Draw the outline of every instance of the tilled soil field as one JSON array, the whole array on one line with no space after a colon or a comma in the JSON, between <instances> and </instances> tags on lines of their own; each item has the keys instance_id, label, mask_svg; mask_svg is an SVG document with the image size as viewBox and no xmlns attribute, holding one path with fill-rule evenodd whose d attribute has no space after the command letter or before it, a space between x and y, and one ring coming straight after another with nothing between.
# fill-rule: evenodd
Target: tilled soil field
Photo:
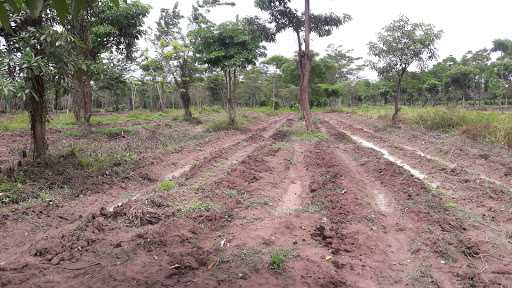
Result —
<instances>
[{"instance_id":1,"label":"tilled soil field","mask_svg":"<svg viewBox=\"0 0 512 288\"><path fill-rule=\"evenodd\" d=\"M488 152L473 147L465 153L459 151L448 154L427 152L424 146L442 145L425 135L404 129L391 132L345 114L315 114L315 125L318 133L306 134L294 114L283 114L242 132L213 135L168 157L141 167L156 181L128 182L44 209L17 209L0 217L0 287L512 287L512 211L509 157L503 155L498 162L491 160L472 163L472 158ZM177 187L163 192L157 181L173 178ZM453 153L465 155L455 158Z\"/></svg>"}]
</instances>

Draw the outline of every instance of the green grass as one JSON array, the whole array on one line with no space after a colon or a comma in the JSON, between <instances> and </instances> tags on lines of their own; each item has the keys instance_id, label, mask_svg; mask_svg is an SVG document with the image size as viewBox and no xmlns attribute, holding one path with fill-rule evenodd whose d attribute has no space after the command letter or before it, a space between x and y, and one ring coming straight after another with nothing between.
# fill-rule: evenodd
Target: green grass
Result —
<instances>
[{"instance_id":1,"label":"green grass","mask_svg":"<svg viewBox=\"0 0 512 288\"><path fill-rule=\"evenodd\" d=\"M175 109L170 109L162 112L138 111L133 111L122 113L94 114L91 120L91 124L96 125L103 125L123 123L131 121L149 121L170 120L178 118L181 114L181 110ZM29 129L29 118L27 112L22 112L0 118L0 131L6 131L4 132L27 130ZM78 126L72 113L58 113L49 115L49 128L60 129L72 128Z\"/></svg>"},{"instance_id":2,"label":"green grass","mask_svg":"<svg viewBox=\"0 0 512 288\"><path fill-rule=\"evenodd\" d=\"M446 207L450 209L454 209L458 207L458 206L457 204L452 202L448 202L447 204L446 202Z\"/></svg>"},{"instance_id":3,"label":"green grass","mask_svg":"<svg viewBox=\"0 0 512 288\"><path fill-rule=\"evenodd\" d=\"M130 135L135 133L141 127L137 126L133 126L131 127L117 127L99 128L95 129L94 132L108 137L113 138L118 137L124 135Z\"/></svg>"},{"instance_id":4,"label":"green grass","mask_svg":"<svg viewBox=\"0 0 512 288\"><path fill-rule=\"evenodd\" d=\"M103 147L90 147L84 148L77 146L71 147L70 153L76 157L77 157L80 166L90 171L95 172L106 170L113 167L117 167L132 163L137 160L137 156L133 153L129 151L122 147L108 147L104 149Z\"/></svg>"},{"instance_id":5,"label":"green grass","mask_svg":"<svg viewBox=\"0 0 512 288\"><path fill-rule=\"evenodd\" d=\"M21 183L14 182L4 178L0 178L0 205L12 204L16 204L22 202L23 198L22 194L23 186Z\"/></svg>"},{"instance_id":6,"label":"green grass","mask_svg":"<svg viewBox=\"0 0 512 288\"><path fill-rule=\"evenodd\" d=\"M281 272L284 271L286 264L287 260L291 258L296 257L297 255L295 251L291 249L286 249L281 248L273 250L270 256L270 261L269 266L270 270L277 272Z\"/></svg>"},{"instance_id":7,"label":"green grass","mask_svg":"<svg viewBox=\"0 0 512 288\"><path fill-rule=\"evenodd\" d=\"M169 120L177 118L182 112L177 109L170 109L161 112L141 111L132 111L125 113L120 113L104 114L94 115L91 120L91 124L109 124L124 123L130 121L150 121Z\"/></svg>"},{"instance_id":8,"label":"green grass","mask_svg":"<svg viewBox=\"0 0 512 288\"><path fill-rule=\"evenodd\" d=\"M177 214L181 216L184 216L196 213L205 212L209 212L216 209L217 208L214 204L196 199L189 202L177 208Z\"/></svg>"},{"instance_id":9,"label":"green grass","mask_svg":"<svg viewBox=\"0 0 512 288\"><path fill-rule=\"evenodd\" d=\"M492 111L481 111L465 110L461 108L431 107L401 107L400 118L406 123L428 130L446 133L458 133L476 141L496 143L505 145L512 146L512 113L507 113ZM394 109L390 106L364 106L351 109L352 113L362 115L371 118L382 118L389 122Z\"/></svg>"},{"instance_id":10,"label":"green grass","mask_svg":"<svg viewBox=\"0 0 512 288\"><path fill-rule=\"evenodd\" d=\"M292 137L298 140L306 141L310 142L323 141L330 139L328 135L322 132L314 131L309 132L305 130L301 129L291 129L290 134Z\"/></svg>"},{"instance_id":11,"label":"green grass","mask_svg":"<svg viewBox=\"0 0 512 288\"><path fill-rule=\"evenodd\" d=\"M83 135L82 131L78 130L68 130L63 132L64 136L71 137L79 137Z\"/></svg>"},{"instance_id":12,"label":"green grass","mask_svg":"<svg viewBox=\"0 0 512 288\"><path fill-rule=\"evenodd\" d=\"M238 119L238 120L234 125L230 123L227 119L213 119L207 126L207 131L210 132L215 132L227 130L237 130L241 128L244 124L242 119Z\"/></svg>"},{"instance_id":13,"label":"green grass","mask_svg":"<svg viewBox=\"0 0 512 288\"><path fill-rule=\"evenodd\" d=\"M169 179L163 180L165 181L160 182L159 186L159 190L162 192L168 192L176 188L176 184L173 180Z\"/></svg>"}]
</instances>

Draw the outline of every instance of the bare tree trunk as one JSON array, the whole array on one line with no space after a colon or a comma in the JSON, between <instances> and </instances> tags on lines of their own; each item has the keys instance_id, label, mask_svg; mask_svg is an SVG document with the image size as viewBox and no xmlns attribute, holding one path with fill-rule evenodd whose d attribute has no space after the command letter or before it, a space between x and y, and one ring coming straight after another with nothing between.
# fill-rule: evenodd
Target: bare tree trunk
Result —
<instances>
[{"instance_id":1,"label":"bare tree trunk","mask_svg":"<svg viewBox=\"0 0 512 288\"><path fill-rule=\"evenodd\" d=\"M39 159L47 154L48 146L46 136L46 127L48 111L44 79L41 75L34 75L30 80L34 95L29 96L29 100L30 110L29 108L33 147L33 159Z\"/></svg>"},{"instance_id":2,"label":"bare tree trunk","mask_svg":"<svg viewBox=\"0 0 512 288\"><path fill-rule=\"evenodd\" d=\"M184 112L184 118L187 122L188 121L192 120L192 113L190 107L191 102L190 93L190 89L188 86L188 84L186 84L184 88L183 86L180 90L180 98L183 106Z\"/></svg>"},{"instance_id":3,"label":"bare tree trunk","mask_svg":"<svg viewBox=\"0 0 512 288\"><path fill-rule=\"evenodd\" d=\"M161 82L157 82L156 85L158 96L159 103L159 107L158 109L159 111L163 111L164 107L163 98L162 93L163 95L161 84Z\"/></svg>"},{"instance_id":4,"label":"bare tree trunk","mask_svg":"<svg viewBox=\"0 0 512 288\"><path fill-rule=\"evenodd\" d=\"M28 97L29 110L32 137L33 155L34 160L39 159L44 156L45 156L48 150L48 146L46 136L46 127L48 111L45 82L43 75L37 74L29 67L27 75L26 82L31 89L31 92ZM42 17L40 16L32 20L31 26L37 28L42 26ZM36 57L42 56L42 51L35 47L34 52Z\"/></svg>"},{"instance_id":5,"label":"bare tree trunk","mask_svg":"<svg viewBox=\"0 0 512 288\"><path fill-rule=\"evenodd\" d=\"M392 116L392 125L396 126L399 124L398 117L400 109L399 107L399 103L401 96L401 84L403 76L403 73L401 73L398 78L397 85L397 89L396 93L394 97L394 112Z\"/></svg>"},{"instance_id":6,"label":"bare tree trunk","mask_svg":"<svg viewBox=\"0 0 512 288\"><path fill-rule=\"evenodd\" d=\"M130 87L131 89L130 93L131 91L130 103L131 107L130 107L132 111L136 111L135 110L136 103L135 105L136 99L136 88L137 88L134 83L131 83Z\"/></svg>"},{"instance_id":7,"label":"bare tree trunk","mask_svg":"<svg viewBox=\"0 0 512 288\"><path fill-rule=\"evenodd\" d=\"M233 87L235 75L235 74L234 70L232 76L232 71L233 70L229 69L225 71L226 83L227 87L226 88L227 92L226 96L226 100L228 115L228 121L231 126L235 126L236 124L236 114L234 101L233 96Z\"/></svg>"},{"instance_id":8,"label":"bare tree trunk","mask_svg":"<svg viewBox=\"0 0 512 288\"><path fill-rule=\"evenodd\" d=\"M58 111L61 107L61 104L60 104L63 94L63 90L62 88L57 86L55 89L55 95L54 99L53 108L54 111Z\"/></svg>"},{"instance_id":9,"label":"bare tree trunk","mask_svg":"<svg viewBox=\"0 0 512 288\"><path fill-rule=\"evenodd\" d=\"M83 109L82 103L81 82L80 76L78 72L75 72L73 76L72 83L72 89L71 93L72 103L72 108L75 119L78 123L82 121Z\"/></svg>"},{"instance_id":10,"label":"bare tree trunk","mask_svg":"<svg viewBox=\"0 0 512 288\"><path fill-rule=\"evenodd\" d=\"M272 111L275 111L276 109L275 105L276 99L276 80L274 75L272 78Z\"/></svg>"},{"instance_id":11,"label":"bare tree trunk","mask_svg":"<svg viewBox=\"0 0 512 288\"><path fill-rule=\"evenodd\" d=\"M307 131L312 131L312 118L309 101L310 97L310 89L311 67L310 37L311 24L310 13L310 0L305 0L305 36L304 40L305 44L305 49L303 57L303 62L301 74L303 74L302 81L300 88L300 96L302 104L302 110L304 114L305 124Z\"/></svg>"},{"instance_id":12,"label":"bare tree trunk","mask_svg":"<svg viewBox=\"0 0 512 288\"><path fill-rule=\"evenodd\" d=\"M91 81L89 75L84 71L76 71L73 76L72 89L73 107L73 111L76 121L85 124L89 124L92 116L92 90Z\"/></svg>"},{"instance_id":13,"label":"bare tree trunk","mask_svg":"<svg viewBox=\"0 0 512 288\"><path fill-rule=\"evenodd\" d=\"M84 113L83 116L83 121L85 124L89 124L92 116L92 87L90 78L88 74L84 72L82 79L82 95L83 101L82 99Z\"/></svg>"}]
</instances>

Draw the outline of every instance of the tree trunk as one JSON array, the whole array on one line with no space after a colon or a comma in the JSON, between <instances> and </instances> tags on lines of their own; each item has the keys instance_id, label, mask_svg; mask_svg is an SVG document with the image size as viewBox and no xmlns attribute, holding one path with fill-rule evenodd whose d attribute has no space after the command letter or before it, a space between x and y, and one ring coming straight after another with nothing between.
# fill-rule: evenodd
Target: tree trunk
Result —
<instances>
[{"instance_id":1,"label":"tree trunk","mask_svg":"<svg viewBox=\"0 0 512 288\"><path fill-rule=\"evenodd\" d=\"M164 108L163 97L162 95L163 93L161 85L162 84L161 82L157 82L156 85L158 97L158 109L159 111L163 111Z\"/></svg>"},{"instance_id":2,"label":"tree trunk","mask_svg":"<svg viewBox=\"0 0 512 288\"><path fill-rule=\"evenodd\" d=\"M71 93L72 101L72 108L75 119L78 122L82 122L82 118L83 112L81 87L80 82L81 84L81 78L79 74L79 72L75 72L73 76L72 83L72 89Z\"/></svg>"},{"instance_id":3,"label":"tree trunk","mask_svg":"<svg viewBox=\"0 0 512 288\"><path fill-rule=\"evenodd\" d=\"M276 80L274 75L272 78L272 111L276 111L275 103L276 101Z\"/></svg>"},{"instance_id":4,"label":"tree trunk","mask_svg":"<svg viewBox=\"0 0 512 288\"><path fill-rule=\"evenodd\" d=\"M180 98L183 106L184 112L184 118L187 122L192 120L192 113L190 107L191 101L189 88L188 84L184 83L185 87L181 87L180 90Z\"/></svg>"},{"instance_id":5,"label":"tree trunk","mask_svg":"<svg viewBox=\"0 0 512 288\"><path fill-rule=\"evenodd\" d=\"M85 124L89 124L92 114L92 90L91 81L89 75L84 71L76 71L73 76L72 89L73 111L76 121Z\"/></svg>"},{"instance_id":6,"label":"tree trunk","mask_svg":"<svg viewBox=\"0 0 512 288\"><path fill-rule=\"evenodd\" d=\"M304 54L302 58L303 59L303 63L301 72L302 76L302 82L300 86L300 97L302 104L302 111L303 111L306 129L308 131L312 131L312 115L311 115L309 99L310 99L310 89L311 67L310 37L311 24L310 13L310 0L305 0L305 39L304 37L305 49Z\"/></svg>"},{"instance_id":7,"label":"tree trunk","mask_svg":"<svg viewBox=\"0 0 512 288\"><path fill-rule=\"evenodd\" d=\"M236 125L236 114L234 101L233 96L233 92L234 76L235 72L230 69L229 69L224 72L226 80L226 100L228 115L228 119L229 125L234 126ZM233 71L233 76L232 74Z\"/></svg>"},{"instance_id":8,"label":"tree trunk","mask_svg":"<svg viewBox=\"0 0 512 288\"><path fill-rule=\"evenodd\" d=\"M46 127L48 111L44 79L41 75L36 75L29 77L34 95L29 96L29 109L33 147L33 156L34 160L39 159L47 154L48 146L46 136Z\"/></svg>"},{"instance_id":9,"label":"tree trunk","mask_svg":"<svg viewBox=\"0 0 512 288\"><path fill-rule=\"evenodd\" d=\"M92 101L93 103L92 94L92 89L91 80L88 74L86 73L85 72L82 78L82 95L83 101L82 99L83 107L83 123L88 125L90 122L92 115Z\"/></svg>"},{"instance_id":10,"label":"tree trunk","mask_svg":"<svg viewBox=\"0 0 512 288\"><path fill-rule=\"evenodd\" d=\"M58 84L56 88L55 86L55 93L53 109L54 111L58 111L61 107L60 101L63 95L63 89L62 87L58 87Z\"/></svg>"},{"instance_id":11,"label":"tree trunk","mask_svg":"<svg viewBox=\"0 0 512 288\"><path fill-rule=\"evenodd\" d=\"M399 107L399 103L401 96L401 84L403 76L403 73L401 73L398 78L397 85L397 90L394 99L394 112L392 116L392 125L396 126L399 124L398 117L400 109Z\"/></svg>"}]
</instances>

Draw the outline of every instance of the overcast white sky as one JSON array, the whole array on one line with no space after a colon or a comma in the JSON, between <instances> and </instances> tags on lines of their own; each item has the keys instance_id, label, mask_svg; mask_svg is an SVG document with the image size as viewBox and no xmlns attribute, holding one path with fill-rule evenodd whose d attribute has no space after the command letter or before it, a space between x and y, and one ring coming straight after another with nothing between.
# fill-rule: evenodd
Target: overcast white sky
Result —
<instances>
[{"instance_id":1,"label":"overcast white sky","mask_svg":"<svg viewBox=\"0 0 512 288\"><path fill-rule=\"evenodd\" d=\"M376 33L385 25L403 13L414 21L421 21L433 24L445 32L438 46L440 58L452 55L458 58L469 50L476 50L491 46L494 39L501 38L512 38L512 1L506 0L399 0L355 0L351 1L333 0L311 0L311 8L313 13L332 12L339 14L346 13L352 16L353 20L335 32L332 36L325 38L312 38L312 49L322 53L329 43L340 44L346 48L353 49L356 56L368 57L366 44L376 38ZM233 7L223 7L215 8L209 16L212 21L219 22L234 20L238 13L241 17L248 15L265 15L255 8L253 0L233 0L237 5ZM268 55L278 54L287 56L291 56L297 48L296 40L291 32L287 32L279 35L276 43L267 44ZM160 8L172 8L176 0L140 0L154 7L146 23L151 26L158 18ZM178 1L185 16L190 15L190 7L195 0ZM292 0L292 5L302 11L304 0Z\"/></svg>"}]
</instances>

